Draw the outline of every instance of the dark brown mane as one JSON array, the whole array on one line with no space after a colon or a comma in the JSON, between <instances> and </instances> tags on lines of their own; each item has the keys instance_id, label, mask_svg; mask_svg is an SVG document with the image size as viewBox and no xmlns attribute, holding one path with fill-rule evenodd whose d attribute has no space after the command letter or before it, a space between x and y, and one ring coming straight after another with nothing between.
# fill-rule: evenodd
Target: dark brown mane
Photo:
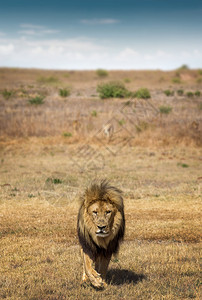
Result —
<instances>
[{"instance_id":1,"label":"dark brown mane","mask_svg":"<svg viewBox=\"0 0 202 300\"><path fill-rule=\"evenodd\" d=\"M94 181L86 190L82 198L81 199L81 205L85 203L86 206L91 204L96 201L100 200L101 201L107 201L111 202L119 209L123 209L123 204L122 191L115 187L110 185L108 181L105 179L100 182Z\"/></svg>"}]
</instances>

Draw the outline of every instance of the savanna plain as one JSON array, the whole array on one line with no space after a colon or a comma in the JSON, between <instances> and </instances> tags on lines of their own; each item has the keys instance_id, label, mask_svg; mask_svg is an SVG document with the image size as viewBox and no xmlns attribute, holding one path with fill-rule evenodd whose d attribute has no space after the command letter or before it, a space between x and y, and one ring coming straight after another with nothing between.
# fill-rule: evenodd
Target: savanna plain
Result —
<instances>
[{"instance_id":1,"label":"savanna plain","mask_svg":"<svg viewBox=\"0 0 202 300\"><path fill-rule=\"evenodd\" d=\"M184 66L176 70L167 72L159 71L64 71L0 68L0 299L53 299L201 299L200 286L201 215L202 163L202 70L191 70ZM125 208L126 230L124 241L121 245L118 257L112 257L107 275L107 289L98 291L91 286L80 286L82 274L82 263L76 229L79 198L93 179L106 179L123 191Z\"/></svg>"}]
</instances>

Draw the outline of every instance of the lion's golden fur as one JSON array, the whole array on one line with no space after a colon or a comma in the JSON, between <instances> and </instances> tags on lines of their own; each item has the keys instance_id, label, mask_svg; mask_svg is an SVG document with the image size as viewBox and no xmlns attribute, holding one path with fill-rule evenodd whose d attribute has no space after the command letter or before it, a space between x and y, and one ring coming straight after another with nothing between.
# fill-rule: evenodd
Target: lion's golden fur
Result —
<instances>
[{"instance_id":1,"label":"lion's golden fur","mask_svg":"<svg viewBox=\"0 0 202 300\"><path fill-rule=\"evenodd\" d=\"M94 262L98 272L97 274L101 273L102 277L105 277L108 264L112 255L118 251L120 241L123 239L125 227L124 207L122 193L119 189L110 185L105 179L104 181L92 183L86 190L82 197L78 217L78 221L77 225L79 241L80 242L84 257L84 264L85 272L84 270L83 280L89 279L94 286L100 287L103 284L97 283L100 279L96 281L94 276L92 274L95 270L86 269L87 265L92 266L92 262ZM100 228L107 231L106 237L103 231L96 233L100 230ZM85 263L87 260L89 264ZM92 210L96 210L96 213Z\"/></svg>"}]
</instances>

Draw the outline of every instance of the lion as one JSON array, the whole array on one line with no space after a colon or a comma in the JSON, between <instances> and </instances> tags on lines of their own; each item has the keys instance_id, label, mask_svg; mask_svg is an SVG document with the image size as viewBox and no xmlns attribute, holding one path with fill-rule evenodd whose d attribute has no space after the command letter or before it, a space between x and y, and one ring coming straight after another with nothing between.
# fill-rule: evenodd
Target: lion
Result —
<instances>
[{"instance_id":1,"label":"lion","mask_svg":"<svg viewBox=\"0 0 202 300\"><path fill-rule=\"evenodd\" d=\"M86 190L81 199L81 205L79 210L77 226L78 236L81 247L81 256L82 254L84 268L83 269L82 284L89 281L96 289L105 288L107 285L105 281L108 267L112 254L116 254L118 251L120 242L123 240L125 228L124 206L123 202L122 193L119 189L110 185L108 181L104 180L98 182L93 182Z\"/></svg>"}]
</instances>

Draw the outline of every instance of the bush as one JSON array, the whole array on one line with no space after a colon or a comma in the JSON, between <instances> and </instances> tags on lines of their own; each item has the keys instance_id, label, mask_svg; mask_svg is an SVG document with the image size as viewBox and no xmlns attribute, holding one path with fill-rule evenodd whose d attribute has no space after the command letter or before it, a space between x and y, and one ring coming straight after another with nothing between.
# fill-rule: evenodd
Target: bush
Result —
<instances>
[{"instance_id":1,"label":"bush","mask_svg":"<svg viewBox=\"0 0 202 300\"><path fill-rule=\"evenodd\" d=\"M174 91L169 90L165 90L164 93L166 96L173 96L174 95Z\"/></svg>"},{"instance_id":2,"label":"bush","mask_svg":"<svg viewBox=\"0 0 202 300\"><path fill-rule=\"evenodd\" d=\"M40 83L45 83L43 84L47 83L51 83L50 84L54 83L58 83L59 81L57 77L53 76L45 77L46 76L41 76L36 80Z\"/></svg>"},{"instance_id":3,"label":"bush","mask_svg":"<svg viewBox=\"0 0 202 300\"><path fill-rule=\"evenodd\" d=\"M123 119L122 119L118 121L118 123L121 127L122 126L125 124L125 120Z\"/></svg>"},{"instance_id":4,"label":"bush","mask_svg":"<svg viewBox=\"0 0 202 300\"><path fill-rule=\"evenodd\" d=\"M64 132L63 135L65 137L72 137L72 133L70 132Z\"/></svg>"},{"instance_id":5,"label":"bush","mask_svg":"<svg viewBox=\"0 0 202 300\"><path fill-rule=\"evenodd\" d=\"M13 94L14 96L14 92L11 90L4 89L2 92L2 94L5 99L9 99Z\"/></svg>"},{"instance_id":6,"label":"bush","mask_svg":"<svg viewBox=\"0 0 202 300\"><path fill-rule=\"evenodd\" d=\"M100 98L104 99L105 98L122 98L130 96L131 94L125 87L123 83L119 82L108 82L110 83L105 83L98 85L97 90L97 91L99 94Z\"/></svg>"},{"instance_id":7,"label":"bush","mask_svg":"<svg viewBox=\"0 0 202 300\"><path fill-rule=\"evenodd\" d=\"M182 96L184 93L185 92L181 89L177 91L177 94L180 96Z\"/></svg>"},{"instance_id":8,"label":"bush","mask_svg":"<svg viewBox=\"0 0 202 300\"><path fill-rule=\"evenodd\" d=\"M108 76L108 72L106 70L102 69L98 69L96 72L96 74L100 77L107 77Z\"/></svg>"},{"instance_id":9,"label":"bush","mask_svg":"<svg viewBox=\"0 0 202 300\"><path fill-rule=\"evenodd\" d=\"M62 184L62 180L58 178L47 178L46 181L47 183L51 182L49 183L58 184Z\"/></svg>"},{"instance_id":10,"label":"bush","mask_svg":"<svg viewBox=\"0 0 202 300\"><path fill-rule=\"evenodd\" d=\"M188 91L186 95L188 96L186 97L192 98L194 95L194 93L189 91L189 93Z\"/></svg>"},{"instance_id":11,"label":"bush","mask_svg":"<svg viewBox=\"0 0 202 300\"><path fill-rule=\"evenodd\" d=\"M196 91L195 94L195 96L200 97L201 94L200 91Z\"/></svg>"},{"instance_id":12,"label":"bush","mask_svg":"<svg viewBox=\"0 0 202 300\"><path fill-rule=\"evenodd\" d=\"M185 64L183 64L180 68L179 66L179 70L189 70L189 66Z\"/></svg>"},{"instance_id":13,"label":"bush","mask_svg":"<svg viewBox=\"0 0 202 300\"><path fill-rule=\"evenodd\" d=\"M135 126L138 133L145 131L149 128L149 124L148 123L144 121L141 121Z\"/></svg>"},{"instance_id":14,"label":"bush","mask_svg":"<svg viewBox=\"0 0 202 300\"><path fill-rule=\"evenodd\" d=\"M134 96L138 98L146 99L151 98L151 96L149 90L146 88L141 88L135 92Z\"/></svg>"},{"instance_id":15,"label":"bush","mask_svg":"<svg viewBox=\"0 0 202 300\"><path fill-rule=\"evenodd\" d=\"M131 82L130 78L125 78L124 81L126 83L130 83Z\"/></svg>"},{"instance_id":16,"label":"bush","mask_svg":"<svg viewBox=\"0 0 202 300\"><path fill-rule=\"evenodd\" d=\"M183 167L184 168L188 168L190 166L188 164L184 163L177 163L177 165Z\"/></svg>"},{"instance_id":17,"label":"bush","mask_svg":"<svg viewBox=\"0 0 202 300\"><path fill-rule=\"evenodd\" d=\"M68 97L70 94L70 90L68 89L60 89L59 91L59 95L62 97Z\"/></svg>"},{"instance_id":18,"label":"bush","mask_svg":"<svg viewBox=\"0 0 202 300\"><path fill-rule=\"evenodd\" d=\"M172 78L172 82L178 84L182 83L181 82L180 78L176 77L174 78Z\"/></svg>"},{"instance_id":19,"label":"bush","mask_svg":"<svg viewBox=\"0 0 202 300\"><path fill-rule=\"evenodd\" d=\"M202 110L202 102L200 102L198 106L199 110Z\"/></svg>"},{"instance_id":20,"label":"bush","mask_svg":"<svg viewBox=\"0 0 202 300\"><path fill-rule=\"evenodd\" d=\"M94 110L91 112L91 116L96 117L97 117L97 112L98 111Z\"/></svg>"},{"instance_id":21,"label":"bush","mask_svg":"<svg viewBox=\"0 0 202 300\"><path fill-rule=\"evenodd\" d=\"M35 105L39 105L44 103L43 99L44 101L44 96L37 96L28 100L30 104Z\"/></svg>"},{"instance_id":22,"label":"bush","mask_svg":"<svg viewBox=\"0 0 202 300\"><path fill-rule=\"evenodd\" d=\"M159 110L161 114L168 114L172 111L172 107L168 106L165 106L163 105L159 107Z\"/></svg>"}]
</instances>

